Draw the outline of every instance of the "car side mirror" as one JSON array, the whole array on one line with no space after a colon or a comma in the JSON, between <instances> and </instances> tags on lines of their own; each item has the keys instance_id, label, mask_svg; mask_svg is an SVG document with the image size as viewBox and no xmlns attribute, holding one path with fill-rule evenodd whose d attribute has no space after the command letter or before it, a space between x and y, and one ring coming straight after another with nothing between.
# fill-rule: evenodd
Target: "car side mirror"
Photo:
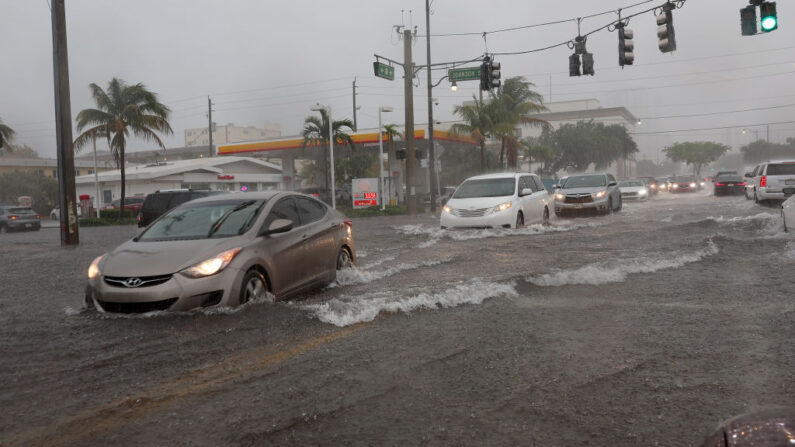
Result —
<instances>
[{"instance_id":1,"label":"car side mirror","mask_svg":"<svg viewBox=\"0 0 795 447\"><path fill-rule=\"evenodd\" d=\"M751 173L746 172L744 175L745 178L750 178L752 177Z\"/></svg>"},{"instance_id":2,"label":"car side mirror","mask_svg":"<svg viewBox=\"0 0 795 447\"><path fill-rule=\"evenodd\" d=\"M552 185L552 188L555 189L560 189L561 187L561 186L559 183L557 184Z\"/></svg>"},{"instance_id":3,"label":"car side mirror","mask_svg":"<svg viewBox=\"0 0 795 447\"><path fill-rule=\"evenodd\" d=\"M616 186L617 184L617 182L615 181L610 181L608 184L608 186Z\"/></svg>"},{"instance_id":4,"label":"car side mirror","mask_svg":"<svg viewBox=\"0 0 795 447\"><path fill-rule=\"evenodd\" d=\"M294 224L291 220L285 219L276 219L270 224L268 228L261 233L261 235L265 236L273 234L277 234L287 232L292 229Z\"/></svg>"},{"instance_id":5,"label":"car side mirror","mask_svg":"<svg viewBox=\"0 0 795 447\"><path fill-rule=\"evenodd\" d=\"M533 194L533 190L530 188L523 188L520 195L523 196L531 195Z\"/></svg>"}]
</instances>

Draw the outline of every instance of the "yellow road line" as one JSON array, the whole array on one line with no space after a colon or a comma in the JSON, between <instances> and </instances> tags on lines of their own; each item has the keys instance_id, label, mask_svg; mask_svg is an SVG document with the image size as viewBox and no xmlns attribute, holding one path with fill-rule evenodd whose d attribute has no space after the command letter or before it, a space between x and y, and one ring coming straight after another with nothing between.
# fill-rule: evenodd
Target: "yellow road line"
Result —
<instances>
[{"instance_id":1,"label":"yellow road line","mask_svg":"<svg viewBox=\"0 0 795 447\"><path fill-rule=\"evenodd\" d=\"M0 445L69 445L143 418L174 404L181 399L213 389L236 380L244 378L264 369L281 363L309 350L347 336L361 329L371 323L360 323L321 337L316 338L282 351L269 354L267 348L251 350L230 357L216 364L206 366L179 376L174 380L153 386L137 394L114 401L59 420L48 426L36 428L7 440L0 440Z\"/></svg>"}]
</instances>

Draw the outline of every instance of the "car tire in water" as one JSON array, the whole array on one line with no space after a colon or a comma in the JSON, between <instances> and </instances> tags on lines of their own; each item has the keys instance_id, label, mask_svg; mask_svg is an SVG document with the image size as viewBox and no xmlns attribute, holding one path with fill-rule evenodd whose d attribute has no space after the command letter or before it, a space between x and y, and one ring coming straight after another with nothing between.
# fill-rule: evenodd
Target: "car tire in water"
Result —
<instances>
[{"instance_id":1,"label":"car tire in water","mask_svg":"<svg viewBox=\"0 0 795 447\"><path fill-rule=\"evenodd\" d=\"M786 219L786 215L785 215L783 207L782 207L781 211L781 215L783 220L784 232L788 232L788 229Z\"/></svg>"},{"instance_id":2,"label":"car tire in water","mask_svg":"<svg viewBox=\"0 0 795 447\"><path fill-rule=\"evenodd\" d=\"M6 226L0 226L0 234L5 234L9 231Z\"/></svg>"},{"instance_id":3,"label":"car tire in water","mask_svg":"<svg viewBox=\"0 0 795 447\"><path fill-rule=\"evenodd\" d=\"M621 198L619 198L618 205L615 211L618 212L620 212L623 208L623 199Z\"/></svg>"},{"instance_id":4,"label":"car tire in water","mask_svg":"<svg viewBox=\"0 0 795 447\"><path fill-rule=\"evenodd\" d=\"M522 212L521 211L517 213L517 215L516 220L514 228L518 229L524 227L524 220Z\"/></svg>"},{"instance_id":5,"label":"car tire in water","mask_svg":"<svg viewBox=\"0 0 795 447\"><path fill-rule=\"evenodd\" d=\"M613 213L614 209L613 208L613 201L611 197L608 202L607 210L606 210L605 214L609 215Z\"/></svg>"},{"instance_id":6,"label":"car tire in water","mask_svg":"<svg viewBox=\"0 0 795 447\"><path fill-rule=\"evenodd\" d=\"M550 226L550 215L549 208L545 206L542 221L542 225L548 226L549 224Z\"/></svg>"},{"instance_id":7,"label":"car tire in water","mask_svg":"<svg viewBox=\"0 0 795 447\"><path fill-rule=\"evenodd\" d=\"M244 276L241 285L239 297L239 304L244 304L248 302L262 300L267 296L268 290L267 280L262 273L255 269L250 269Z\"/></svg>"},{"instance_id":8,"label":"car tire in water","mask_svg":"<svg viewBox=\"0 0 795 447\"><path fill-rule=\"evenodd\" d=\"M336 270L341 270L345 268L349 268L353 266L353 262L350 253L346 247L342 247L339 252L337 258Z\"/></svg>"}]
</instances>

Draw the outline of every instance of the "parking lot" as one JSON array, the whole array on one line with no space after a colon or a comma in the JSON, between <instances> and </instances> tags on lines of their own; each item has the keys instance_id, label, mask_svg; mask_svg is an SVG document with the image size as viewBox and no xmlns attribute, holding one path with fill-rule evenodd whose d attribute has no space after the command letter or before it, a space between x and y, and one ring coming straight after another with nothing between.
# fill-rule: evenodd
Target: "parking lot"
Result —
<instances>
[{"instance_id":1,"label":"parking lot","mask_svg":"<svg viewBox=\"0 0 795 447\"><path fill-rule=\"evenodd\" d=\"M740 197L713 197L706 191L690 194L662 194L644 203L625 203L622 211L608 216L553 220L551 226L533 225L520 229L442 231L434 215L353 219L359 265L338 275L338 284L287 302L253 302L240 308L125 316L108 315L82 309L85 270L92 259L135 235L135 227L82 228L78 248L60 249L58 229L1 235L2 291L0 310L0 445L269 445L273 444L338 445L452 444L457 445L698 445L721 421L749 410L795 402L795 307L792 278L795 267L795 241L782 230L778 208L759 206Z\"/></svg>"}]
</instances>

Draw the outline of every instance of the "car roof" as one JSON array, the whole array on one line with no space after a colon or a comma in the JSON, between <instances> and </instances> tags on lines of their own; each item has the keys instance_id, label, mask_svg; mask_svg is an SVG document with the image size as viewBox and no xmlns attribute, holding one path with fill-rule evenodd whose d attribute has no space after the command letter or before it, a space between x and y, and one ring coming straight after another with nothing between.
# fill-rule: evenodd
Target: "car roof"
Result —
<instances>
[{"instance_id":1,"label":"car roof","mask_svg":"<svg viewBox=\"0 0 795 447\"><path fill-rule=\"evenodd\" d=\"M507 172L505 173L498 173L486 174L470 177L465 180L468 180L497 179L511 178L515 178L519 176L532 175L532 173L526 172Z\"/></svg>"},{"instance_id":2,"label":"car roof","mask_svg":"<svg viewBox=\"0 0 795 447\"><path fill-rule=\"evenodd\" d=\"M304 197L316 200L318 199L313 196L294 191L290 191L268 190L270 191L252 192L231 192L224 194L213 195L192 200L191 202L211 202L226 199L240 199L263 200L269 200L277 196L292 195Z\"/></svg>"}]
</instances>

